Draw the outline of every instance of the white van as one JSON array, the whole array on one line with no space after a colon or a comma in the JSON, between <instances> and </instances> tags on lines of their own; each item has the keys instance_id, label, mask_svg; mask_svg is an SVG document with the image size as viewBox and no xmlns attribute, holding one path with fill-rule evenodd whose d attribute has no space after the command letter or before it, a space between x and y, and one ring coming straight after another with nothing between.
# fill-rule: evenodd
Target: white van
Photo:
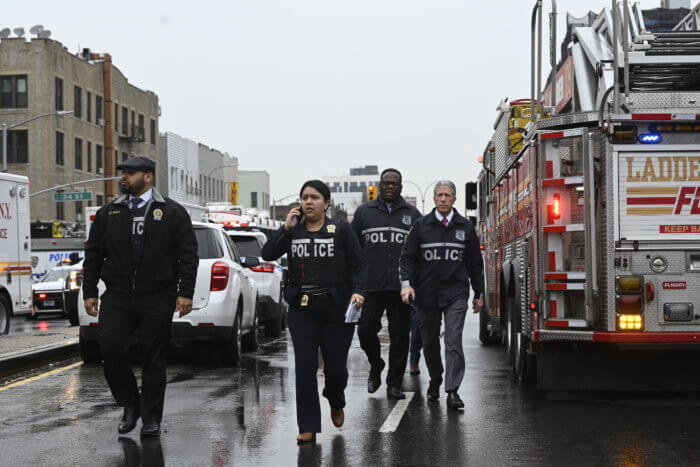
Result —
<instances>
[{"instance_id":1,"label":"white van","mask_svg":"<svg viewBox=\"0 0 700 467\"><path fill-rule=\"evenodd\" d=\"M5 173L0 173L0 334L7 334L9 330L10 319L13 314L27 313L31 311L32 291L32 265L30 243L29 182L28 177Z\"/></svg>"}]
</instances>

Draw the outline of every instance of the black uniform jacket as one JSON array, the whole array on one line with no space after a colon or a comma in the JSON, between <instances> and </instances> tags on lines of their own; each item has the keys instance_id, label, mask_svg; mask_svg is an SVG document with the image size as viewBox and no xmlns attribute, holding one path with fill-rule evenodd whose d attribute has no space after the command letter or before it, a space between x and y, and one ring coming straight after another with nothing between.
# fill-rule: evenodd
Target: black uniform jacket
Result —
<instances>
[{"instance_id":1,"label":"black uniform jacket","mask_svg":"<svg viewBox=\"0 0 700 467\"><path fill-rule=\"evenodd\" d=\"M483 264L479 243L473 224L455 211L451 221L446 228L437 220L434 209L428 214L420 218L414 225L407 237L400 260L399 267L402 286L410 285L414 288L416 305L426 307L441 307L449 305L454 300L468 297L470 280L476 297L481 297L484 289Z\"/></svg>"},{"instance_id":2,"label":"black uniform jacket","mask_svg":"<svg viewBox=\"0 0 700 467\"><path fill-rule=\"evenodd\" d=\"M285 298L288 303L294 303L300 294L302 285L313 285L329 289L336 303L346 305L353 293L366 295L367 261L356 236L347 222L326 217L324 225L318 232L308 232L304 220L289 231L283 226L271 236L262 249L262 258L269 261L275 260L286 253L288 257L288 274L285 289Z\"/></svg>"},{"instance_id":3,"label":"black uniform jacket","mask_svg":"<svg viewBox=\"0 0 700 467\"><path fill-rule=\"evenodd\" d=\"M131 236L132 222L127 195L122 196L98 210L87 241L83 266L83 298L98 297L98 279L104 280L108 291L120 294L166 293L188 298L193 296L198 264L197 242L189 215L181 205L153 190L153 195L147 206L144 232L142 261L138 269L134 271L130 240Z\"/></svg>"},{"instance_id":4,"label":"black uniform jacket","mask_svg":"<svg viewBox=\"0 0 700 467\"><path fill-rule=\"evenodd\" d=\"M369 265L368 291L400 290L400 284L398 270L398 263L405 238L414 222L421 216L420 212L413 206L408 203L400 196L393 204L391 212L387 210L386 203L379 199L367 202L360 206L356 211L351 225L359 239L367 257Z\"/></svg>"}]
</instances>

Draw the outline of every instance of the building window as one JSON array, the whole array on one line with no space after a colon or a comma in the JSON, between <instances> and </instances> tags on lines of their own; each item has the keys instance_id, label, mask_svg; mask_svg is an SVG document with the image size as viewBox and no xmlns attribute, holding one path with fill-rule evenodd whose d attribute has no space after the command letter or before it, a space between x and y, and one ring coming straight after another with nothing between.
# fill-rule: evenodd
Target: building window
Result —
<instances>
[{"instance_id":1,"label":"building window","mask_svg":"<svg viewBox=\"0 0 700 467\"><path fill-rule=\"evenodd\" d=\"M25 108L28 106L27 89L27 75L16 75L14 76L6 76L0 77L0 108Z\"/></svg>"},{"instance_id":2,"label":"building window","mask_svg":"<svg viewBox=\"0 0 700 467\"><path fill-rule=\"evenodd\" d=\"M103 169L104 166L103 161L103 149L102 145L97 144L99 145L96 145L96 173L100 174L104 172Z\"/></svg>"},{"instance_id":3,"label":"building window","mask_svg":"<svg viewBox=\"0 0 700 467\"><path fill-rule=\"evenodd\" d=\"M104 108L104 104L103 97L98 95L96 95L96 122L101 125L105 123L100 121L104 119L104 112L103 114Z\"/></svg>"},{"instance_id":4,"label":"building window","mask_svg":"<svg viewBox=\"0 0 700 467\"><path fill-rule=\"evenodd\" d=\"M63 94L63 79L56 77L55 80L55 111L64 111Z\"/></svg>"},{"instance_id":5,"label":"building window","mask_svg":"<svg viewBox=\"0 0 700 467\"><path fill-rule=\"evenodd\" d=\"M87 163L87 172L92 172L92 143L88 141L86 144L87 146L87 151L86 155Z\"/></svg>"},{"instance_id":6,"label":"building window","mask_svg":"<svg viewBox=\"0 0 700 467\"><path fill-rule=\"evenodd\" d=\"M74 110L73 115L78 119L82 118L82 90L79 86L74 86Z\"/></svg>"},{"instance_id":7,"label":"building window","mask_svg":"<svg viewBox=\"0 0 700 467\"><path fill-rule=\"evenodd\" d=\"M64 134L61 132L56 132L56 164L63 166L65 162L64 159Z\"/></svg>"},{"instance_id":8,"label":"building window","mask_svg":"<svg viewBox=\"0 0 700 467\"><path fill-rule=\"evenodd\" d=\"M83 206L82 201L76 201L75 204L75 208L76 220L80 220L82 218L83 210Z\"/></svg>"},{"instance_id":9,"label":"building window","mask_svg":"<svg viewBox=\"0 0 700 467\"><path fill-rule=\"evenodd\" d=\"M131 113L131 125L130 132L128 133L132 138L135 137L135 124L136 120L135 115L135 111L132 110Z\"/></svg>"},{"instance_id":10,"label":"building window","mask_svg":"<svg viewBox=\"0 0 700 467\"><path fill-rule=\"evenodd\" d=\"M138 139L141 141L145 141L145 124L144 115L140 114L139 113L138 126Z\"/></svg>"},{"instance_id":11,"label":"building window","mask_svg":"<svg viewBox=\"0 0 700 467\"><path fill-rule=\"evenodd\" d=\"M92 93L88 91L87 90L86 97L86 120L89 122L93 121L92 120Z\"/></svg>"},{"instance_id":12,"label":"building window","mask_svg":"<svg viewBox=\"0 0 700 467\"><path fill-rule=\"evenodd\" d=\"M126 152L122 152L122 162L125 162L128 158L128 153Z\"/></svg>"},{"instance_id":13,"label":"building window","mask_svg":"<svg viewBox=\"0 0 700 467\"><path fill-rule=\"evenodd\" d=\"M75 138L75 169L80 170L84 169L83 168L82 159L82 139L80 138Z\"/></svg>"},{"instance_id":14,"label":"building window","mask_svg":"<svg viewBox=\"0 0 700 467\"><path fill-rule=\"evenodd\" d=\"M127 134L128 136L128 110L126 107L122 107L122 134L126 136Z\"/></svg>"},{"instance_id":15,"label":"building window","mask_svg":"<svg viewBox=\"0 0 700 467\"><path fill-rule=\"evenodd\" d=\"M156 123L154 119L150 119L150 143L153 145L157 144L156 143Z\"/></svg>"},{"instance_id":16,"label":"building window","mask_svg":"<svg viewBox=\"0 0 700 467\"><path fill-rule=\"evenodd\" d=\"M98 194L97 196L96 194L96 206L102 206L104 202L104 200L103 195Z\"/></svg>"},{"instance_id":17,"label":"building window","mask_svg":"<svg viewBox=\"0 0 700 467\"><path fill-rule=\"evenodd\" d=\"M7 163L28 163L28 130L11 130L7 132ZM1 154L1 147L0 152Z\"/></svg>"},{"instance_id":18,"label":"building window","mask_svg":"<svg viewBox=\"0 0 700 467\"><path fill-rule=\"evenodd\" d=\"M114 132L118 132L119 130L118 122L119 108L118 104L114 103L114 117L113 128Z\"/></svg>"},{"instance_id":19,"label":"building window","mask_svg":"<svg viewBox=\"0 0 700 467\"><path fill-rule=\"evenodd\" d=\"M114 173L117 174L118 170L117 165L118 167L119 161L119 152L120 151L116 150L114 152Z\"/></svg>"},{"instance_id":20,"label":"building window","mask_svg":"<svg viewBox=\"0 0 700 467\"><path fill-rule=\"evenodd\" d=\"M251 192L251 208L257 208L258 201L257 198L257 192Z\"/></svg>"}]
</instances>

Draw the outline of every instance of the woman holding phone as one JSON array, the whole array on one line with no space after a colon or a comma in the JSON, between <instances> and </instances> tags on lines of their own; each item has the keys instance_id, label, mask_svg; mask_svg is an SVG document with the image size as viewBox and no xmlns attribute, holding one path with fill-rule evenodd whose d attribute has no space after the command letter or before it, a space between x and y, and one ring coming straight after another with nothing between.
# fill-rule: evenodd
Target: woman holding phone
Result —
<instances>
[{"instance_id":1,"label":"woman holding phone","mask_svg":"<svg viewBox=\"0 0 700 467\"><path fill-rule=\"evenodd\" d=\"M323 396L327 398L331 409L331 420L336 427L343 426L345 401L344 392L348 379L347 358L355 327L345 323L345 312L349 301L361 306L364 300L367 275L367 263L356 236L347 222L326 217L331 197L329 188L321 180L311 180L304 183L300 191L301 206L290 210L282 227L270 237L262 250L263 260L275 260L287 252L288 258L288 277L285 289L285 299L289 305L288 322L295 354L297 420L299 429L298 444L315 442L316 434L321 432L321 416L317 378L319 348L323 356L325 380Z\"/></svg>"}]
</instances>

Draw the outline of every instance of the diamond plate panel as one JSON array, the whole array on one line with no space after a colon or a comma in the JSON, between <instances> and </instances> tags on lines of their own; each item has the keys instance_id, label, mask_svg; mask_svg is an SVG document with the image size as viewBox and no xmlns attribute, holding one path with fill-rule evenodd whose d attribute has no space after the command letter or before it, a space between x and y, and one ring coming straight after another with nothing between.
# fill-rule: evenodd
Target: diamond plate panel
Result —
<instances>
[{"instance_id":1,"label":"diamond plate panel","mask_svg":"<svg viewBox=\"0 0 700 467\"><path fill-rule=\"evenodd\" d=\"M629 104L636 112L642 109L652 109L669 113L695 113L700 105L700 92L675 93L651 92L646 92L642 93L630 93Z\"/></svg>"},{"instance_id":2,"label":"diamond plate panel","mask_svg":"<svg viewBox=\"0 0 700 467\"><path fill-rule=\"evenodd\" d=\"M510 111L506 111L503 115L499 122L494 134L495 155L494 170L497 180L505 172L510 160L511 153L510 148L510 143L508 139L508 124L510 117Z\"/></svg>"}]
</instances>

